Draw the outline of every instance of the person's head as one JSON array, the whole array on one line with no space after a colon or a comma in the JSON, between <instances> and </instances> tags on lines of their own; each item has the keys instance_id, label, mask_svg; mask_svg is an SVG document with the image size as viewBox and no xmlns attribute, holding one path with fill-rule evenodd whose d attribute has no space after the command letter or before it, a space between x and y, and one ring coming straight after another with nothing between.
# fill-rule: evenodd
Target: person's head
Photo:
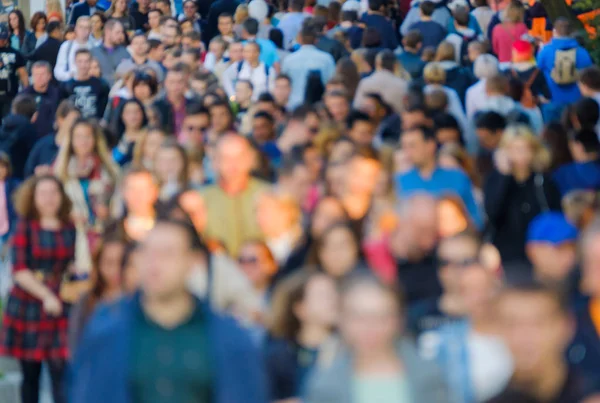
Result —
<instances>
[{"instance_id":1,"label":"person's head","mask_svg":"<svg viewBox=\"0 0 600 403\"><path fill-rule=\"evenodd\" d=\"M180 63L182 52L178 47L172 47L164 51L164 54L162 62L163 66L169 71L173 69L177 65Z\"/></svg>"},{"instance_id":2,"label":"person's head","mask_svg":"<svg viewBox=\"0 0 600 403\"><path fill-rule=\"evenodd\" d=\"M173 99L179 99L183 98L186 91L186 74L185 70L182 66L176 65L171 69L167 72L164 83L165 93L166 91L167 96Z\"/></svg>"},{"instance_id":3,"label":"person's head","mask_svg":"<svg viewBox=\"0 0 600 403\"><path fill-rule=\"evenodd\" d=\"M155 5L156 9L160 10L164 16L170 16L172 15L171 8L171 4L169 0L158 0Z\"/></svg>"},{"instance_id":4,"label":"person's head","mask_svg":"<svg viewBox=\"0 0 600 403\"><path fill-rule=\"evenodd\" d=\"M31 18L30 23L30 29L35 33L41 33L39 34L46 32L46 27L48 22L47 19L46 15L44 12L38 11L39 12L35 12Z\"/></svg>"},{"instance_id":5,"label":"person's head","mask_svg":"<svg viewBox=\"0 0 600 403\"><path fill-rule=\"evenodd\" d=\"M578 77L578 85L581 92L584 97L593 97L599 93L600 93L600 68L594 65L585 69L581 70Z\"/></svg>"},{"instance_id":6,"label":"person's head","mask_svg":"<svg viewBox=\"0 0 600 403\"><path fill-rule=\"evenodd\" d=\"M33 88L38 92L45 92L47 89L49 84L52 79L52 67L48 62L44 61L39 61L34 63L31 67L31 75Z\"/></svg>"},{"instance_id":7,"label":"person's head","mask_svg":"<svg viewBox=\"0 0 600 403\"><path fill-rule=\"evenodd\" d=\"M279 106L287 106L291 92L291 79L288 75L280 74L275 80L275 86L273 90L273 95L276 101Z\"/></svg>"},{"instance_id":8,"label":"person's head","mask_svg":"<svg viewBox=\"0 0 600 403\"><path fill-rule=\"evenodd\" d=\"M463 269L475 266L479 266L480 262L481 241L476 236L468 232L462 232L454 235L442 238L437 249L438 267L438 276L444 293L456 296L460 295L461 287L461 277L463 273Z\"/></svg>"},{"instance_id":9,"label":"person's head","mask_svg":"<svg viewBox=\"0 0 600 403\"><path fill-rule=\"evenodd\" d=\"M422 47L423 41L423 37L420 31L416 30L411 30L404 36L403 41L404 49L413 53L418 52Z\"/></svg>"},{"instance_id":10,"label":"person's head","mask_svg":"<svg viewBox=\"0 0 600 403\"><path fill-rule=\"evenodd\" d=\"M435 56L435 61L439 62L446 61L455 61L455 57L456 51L454 46L451 42L447 41L442 41L438 46Z\"/></svg>"},{"instance_id":11,"label":"person's head","mask_svg":"<svg viewBox=\"0 0 600 403\"><path fill-rule=\"evenodd\" d=\"M484 54L479 56L475 59L474 66L474 73L477 78L481 80L484 79L488 79L497 76L499 73L499 65L498 60L495 56L488 54Z\"/></svg>"},{"instance_id":12,"label":"person's head","mask_svg":"<svg viewBox=\"0 0 600 403\"><path fill-rule=\"evenodd\" d=\"M598 136L594 129L585 129L572 131L569 136L569 148L572 156L575 161L584 162L597 159L600 151L600 141L598 140Z\"/></svg>"},{"instance_id":13,"label":"person's head","mask_svg":"<svg viewBox=\"0 0 600 403\"><path fill-rule=\"evenodd\" d=\"M191 0L186 0L183 4L183 9L185 18L192 19L192 20L196 18L197 8L195 1Z\"/></svg>"},{"instance_id":14,"label":"person's head","mask_svg":"<svg viewBox=\"0 0 600 403\"><path fill-rule=\"evenodd\" d=\"M61 23L57 21L50 21L47 26L46 31L49 37L59 40L62 40L63 36Z\"/></svg>"},{"instance_id":15,"label":"person's head","mask_svg":"<svg viewBox=\"0 0 600 403\"><path fill-rule=\"evenodd\" d=\"M345 171L345 193L351 195L363 196L368 198L372 197L377 185L377 181L382 171L382 166L376 155L369 148L364 147L358 149L346 164ZM346 205L350 209L350 203Z\"/></svg>"},{"instance_id":16,"label":"person's head","mask_svg":"<svg viewBox=\"0 0 600 403\"><path fill-rule=\"evenodd\" d=\"M425 67L423 71L423 78L426 84L437 85L444 85L446 81L446 72L439 62L429 62Z\"/></svg>"},{"instance_id":17,"label":"person's head","mask_svg":"<svg viewBox=\"0 0 600 403\"><path fill-rule=\"evenodd\" d=\"M482 147L491 151L495 150L499 145L506 127L506 119L500 114L494 111L488 111L486 112L482 112L475 115L475 127L477 136Z\"/></svg>"},{"instance_id":18,"label":"person's head","mask_svg":"<svg viewBox=\"0 0 600 403\"><path fill-rule=\"evenodd\" d=\"M69 140L63 147L68 150L67 155L81 157L85 157L106 152L106 144L101 129L94 126L94 122L85 118L81 118L74 122L70 135Z\"/></svg>"},{"instance_id":19,"label":"person's head","mask_svg":"<svg viewBox=\"0 0 600 403\"><path fill-rule=\"evenodd\" d=\"M193 51L200 56L202 44L202 40L201 33L193 30L188 32L184 32L181 42L182 49L185 51Z\"/></svg>"},{"instance_id":20,"label":"person's head","mask_svg":"<svg viewBox=\"0 0 600 403\"><path fill-rule=\"evenodd\" d=\"M75 38L77 42L83 43L88 41L89 36L91 32L91 26L90 17L83 16L78 18L75 27Z\"/></svg>"},{"instance_id":21,"label":"person's head","mask_svg":"<svg viewBox=\"0 0 600 403\"><path fill-rule=\"evenodd\" d=\"M452 115L448 113L438 113L434 118L434 129L437 141L440 145L449 144L464 144L461 128L456 118Z\"/></svg>"},{"instance_id":22,"label":"person's head","mask_svg":"<svg viewBox=\"0 0 600 403\"><path fill-rule=\"evenodd\" d=\"M211 40L211 41L209 45L209 52L211 52L215 57L216 61L221 61L223 58L228 47L228 43L220 37L216 37Z\"/></svg>"},{"instance_id":23,"label":"person's head","mask_svg":"<svg viewBox=\"0 0 600 403\"><path fill-rule=\"evenodd\" d=\"M144 106L139 100L133 98L126 101L125 102L120 110L118 121L119 132L122 134L126 131L139 131L147 126L148 122Z\"/></svg>"},{"instance_id":24,"label":"person's head","mask_svg":"<svg viewBox=\"0 0 600 403\"><path fill-rule=\"evenodd\" d=\"M499 74L494 76L487 79L485 83L485 91L488 96L504 96L508 95L509 91L509 78L501 74Z\"/></svg>"},{"instance_id":25,"label":"person's head","mask_svg":"<svg viewBox=\"0 0 600 403\"><path fill-rule=\"evenodd\" d=\"M363 33L362 43L362 47L369 49L372 48L380 48L382 45L382 40L380 32L376 28L372 27L366 27Z\"/></svg>"},{"instance_id":26,"label":"person's head","mask_svg":"<svg viewBox=\"0 0 600 403\"><path fill-rule=\"evenodd\" d=\"M276 28L272 28L269 32L269 40L271 40L275 45L278 49L284 49L284 37L283 33L280 29Z\"/></svg>"},{"instance_id":27,"label":"person's head","mask_svg":"<svg viewBox=\"0 0 600 403\"><path fill-rule=\"evenodd\" d=\"M324 103L327 110L332 117L333 121L340 123L344 123L347 118L350 111L350 105L347 94L342 91L330 91L325 94L324 99Z\"/></svg>"},{"instance_id":28,"label":"person's head","mask_svg":"<svg viewBox=\"0 0 600 403\"><path fill-rule=\"evenodd\" d=\"M515 24L524 22L525 14L525 8L522 2L518 1L511 1L507 8L505 9L504 16L504 22L512 23ZM554 25L555 31L556 29L556 25Z\"/></svg>"},{"instance_id":29,"label":"person's head","mask_svg":"<svg viewBox=\"0 0 600 403\"><path fill-rule=\"evenodd\" d=\"M357 146L367 146L371 145L375 132L375 126L368 114L354 109L348 116L347 120L348 136L354 141Z\"/></svg>"},{"instance_id":30,"label":"person's head","mask_svg":"<svg viewBox=\"0 0 600 403\"><path fill-rule=\"evenodd\" d=\"M423 126L428 126L432 123L429 117L428 111L426 109L424 105L410 105L401 113L402 129L407 130L412 129L416 127Z\"/></svg>"},{"instance_id":31,"label":"person's head","mask_svg":"<svg viewBox=\"0 0 600 403\"><path fill-rule=\"evenodd\" d=\"M263 144L268 141L272 141L275 140L275 120L273 116L267 112L258 112L253 116L252 123L252 138L259 144Z\"/></svg>"},{"instance_id":32,"label":"person's head","mask_svg":"<svg viewBox=\"0 0 600 403\"><path fill-rule=\"evenodd\" d=\"M173 26L169 25L161 26L161 38L162 42L165 47L169 47L178 45L181 39L182 32L178 25Z\"/></svg>"},{"instance_id":33,"label":"person's head","mask_svg":"<svg viewBox=\"0 0 600 403\"><path fill-rule=\"evenodd\" d=\"M16 34L17 32L21 42L23 37L24 39L26 29L24 16L20 9L15 9L9 13L8 18L8 22L9 32L12 34Z\"/></svg>"},{"instance_id":34,"label":"person's head","mask_svg":"<svg viewBox=\"0 0 600 403\"><path fill-rule=\"evenodd\" d=\"M54 129L58 132L66 133L70 133L71 128L74 123L80 116L80 111L71 100L63 100L58 106L55 116L55 120Z\"/></svg>"},{"instance_id":35,"label":"person's head","mask_svg":"<svg viewBox=\"0 0 600 403\"><path fill-rule=\"evenodd\" d=\"M298 35L298 42L303 45L314 45L317 39L318 34L313 24L307 23L308 18L303 24Z\"/></svg>"},{"instance_id":36,"label":"person's head","mask_svg":"<svg viewBox=\"0 0 600 403\"><path fill-rule=\"evenodd\" d=\"M103 41L105 46L115 46L121 44L124 33L124 29L122 24L119 20L113 19L109 19L106 23L104 27L104 32ZM120 1L126 1L122 0Z\"/></svg>"},{"instance_id":37,"label":"person's head","mask_svg":"<svg viewBox=\"0 0 600 403\"><path fill-rule=\"evenodd\" d=\"M169 220L157 221L153 229L151 229L140 246L140 252L137 261L138 261L141 285L145 298L166 302L187 293L188 280L196 262L197 252L195 245L198 236L192 225L183 221Z\"/></svg>"},{"instance_id":38,"label":"person's head","mask_svg":"<svg viewBox=\"0 0 600 403\"><path fill-rule=\"evenodd\" d=\"M141 34L135 34L131 40L130 48L134 56L143 57L147 55L148 51L148 42L145 35Z\"/></svg>"},{"instance_id":39,"label":"person's head","mask_svg":"<svg viewBox=\"0 0 600 403\"><path fill-rule=\"evenodd\" d=\"M372 121L378 123L388 116L392 113L392 109L383 99L380 94L376 93L368 93L365 97L362 104L360 106L360 110L368 114Z\"/></svg>"},{"instance_id":40,"label":"person's head","mask_svg":"<svg viewBox=\"0 0 600 403\"><path fill-rule=\"evenodd\" d=\"M563 196L561 203L564 214L567 221L581 231L585 230L593 220L599 204L599 199L596 193L591 190L572 190Z\"/></svg>"},{"instance_id":41,"label":"person's head","mask_svg":"<svg viewBox=\"0 0 600 403\"><path fill-rule=\"evenodd\" d=\"M349 96L353 98L354 96L360 80L360 75L358 71L357 67L350 57L345 57L340 59L337 63L336 68L336 75L340 80L344 88L344 90L348 92Z\"/></svg>"},{"instance_id":42,"label":"person's head","mask_svg":"<svg viewBox=\"0 0 600 403\"><path fill-rule=\"evenodd\" d=\"M20 217L27 220L38 220L45 218L59 219L63 223L69 223L71 220L71 214L72 204L65 192L62 184L56 176L52 175L44 175L40 176L34 176L27 180L18 190L15 196L15 210Z\"/></svg>"},{"instance_id":43,"label":"person's head","mask_svg":"<svg viewBox=\"0 0 600 403\"><path fill-rule=\"evenodd\" d=\"M117 237L108 235L100 244L94 253L93 260L92 270L90 275L91 279L91 287L87 306L88 310L92 308L104 298L107 292L111 292L120 291L122 283L121 272L121 265L125 250L125 245L123 241Z\"/></svg>"},{"instance_id":44,"label":"person's head","mask_svg":"<svg viewBox=\"0 0 600 403\"><path fill-rule=\"evenodd\" d=\"M249 13L247 4L239 4L236 9L233 17L235 24L243 24L249 17Z\"/></svg>"},{"instance_id":45,"label":"person's head","mask_svg":"<svg viewBox=\"0 0 600 403\"><path fill-rule=\"evenodd\" d=\"M300 331L305 327L320 328L333 331L338 319L338 294L336 283L327 275L306 270L302 270L286 278L275 290L272 305L272 316L269 328L269 332L272 336L294 342L299 342Z\"/></svg>"},{"instance_id":46,"label":"person's head","mask_svg":"<svg viewBox=\"0 0 600 403\"><path fill-rule=\"evenodd\" d=\"M11 104L11 113L15 115L19 115L24 117L30 121L35 121L37 114L36 115L37 108L35 99L32 95L21 93L16 96L13 100Z\"/></svg>"},{"instance_id":47,"label":"person's head","mask_svg":"<svg viewBox=\"0 0 600 403\"><path fill-rule=\"evenodd\" d=\"M486 52L487 48L485 43L481 41L475 40L469 43L467 47L467 53L468 59L470 63L474 63L477 59L480 56L486 54Z\"/></svg>"},{"instance_id":48,"label":"person's head","mask_svg":"<svg viewBox=\"0 0 600 403\"><path fill-rule=\"evenodd\" d=\"M289 3L289 11L292 12L302 12L304 8L305 2L305 0L290 0Z\"/></svg>"},{"instance_id":49,"label":"person's head","mask_svg":"<svg viewBox=\"0 0 600 403\"><path fill-rule=\"evenodd\" d=\"M158 199L159 189L154 177L150 171L140 167L136 167L129 170L124 173L122 180L121 190L123 195L123 198L128 214L136 216L146 217L154 214L154 205Z\"/></svg>"},{"instance_id":50,"label":"person's head","mask_svg":"<svg viewBox=\"0 0 600 403\"><path fill-rule=\"evenodd\" d=\"M258 32L259 26L259 21L253 18L247 18L243 23L243 25L242 38L246 39L250 39L255 38Z\"/></svg>"},{"instance_id":51,"label":"person's head","mask_svg":"<svg viewBox=\"0 0 600 403\"><path fill-rule=\"evenodd\" d=\"M234 23L232 14L227 13L221 13L218 18L218 24L217 28L221 36L227 37L231 36L233 32L233 27Z\"/></svg>"},{"instance_id":52,"label":"person's head","mask_svg":"<svg viewBox=\"0 0 600 403\"><path fill-rule=\"evenodd\" d=\"M259 63L260 51L260 46L257 42L249 41L244 45L243 56L245 61L252 65Z\"/></svg>"},{"instance_id":53,"label":"person's head","mask_svg":"<svg viewBox=\"0 0 600 403\"><path fill-rule=\"evenodd\" d=\"M257 201L257 222L262 232L267 239L271 238L276 239L284 234L299 230L301 223L301 210L296 200L290 195L273 192L265 192Z\"/></svg>"},{"instance_id":54,"label":"person's head","mask_svg":"<svg viewBox=\"0 0 600 403\"><path fill-rule=\"evenodd\" d=\"M359 252L360 254L359 242L356 235L351 226L343 222L339 222L332 225L326 229L317 240L316 245L317 262L319 267L322 271L336 279L342 279L355 269L359 263Z\"/></svg>"},{"instance_id":55,"label":"person's head","mask_svg":"<svg viewBox=\"0 0 600 403\"><path fill-rule=\"evenodd\" d=\"M341 299L340 332L345 342L353 353L362 360L367 360L375 354L380 354L394 351L398 338L402 335L403 325L403 314L402 295L400 291L391 286L386 285L373 275L374 274L362 274L350 279L344 286Z\"/></svg>"},{"instance_id":56,"label":"person's head","mask_svg":"<svg viewBox=\"0 0 600 403\"><path fill-rule=\"evenodd\" d=\"M198 70L198 66L200 62L200 51L197 49L184 49L180 58L180 62L186 65L189 69L190 73Z\"/></svg>"},{"instance_id":57,"label":"person's head","mask_svg":"<svg viewBox=\"0 0 600 403\"><path fill-rule=\"evenodd\" d=\"M111 16L112 17L119 17L126 16L128 15L127 2L126 0L113 0L108 10L107 11L107 15Z\"/></svg>"},{"instance_id":58,"label":"person's head","mask_svg":"<svg viewBox=\"0 0 600 403\"><path fill-rule=\"evenodd\" d=\"M537 384L544 378L547 370L552 370L554 366L563 361L566 348L573 334L573 329L565 299L558 291L535 283L510 286L500 293L497 303L498 322L501 326L503 338L512 353L515 367L514 376L515 382L524 386L530 383Z\"/></svg>"},{"instance_id":59,"label":"person's head","mask_svg":"<svg viewBox=\"0 0 600 403\"><path fill-rule=\"evenodd\" d=\"M573 128L578 130L583 129L594 129L600 119L600 109L597 101L593 98L580 98L572 107L570 115L570 121Z\"/></svg>"},{"instance_id":60,"label":"person's head","mask_svg":"<svg viewBox=\"0 0 600 403\"><path fill-rule=\"evenodd\" d=\"M468 28L469 24L470 16L470 11L468 7L463 6L459 6L454 9L452 13L454 18L454 24L457 29L464 29Z\"/></svg>"},{"instance_id":61,"label":"person's head","mask_svg":"<svg viewBox=\"0 0 600 403\"><path fill-rule=\"evenodd\" d=\"M422 19L426 19L431 18L435 10L435 4L431 1L425 1L421 2L419 7L421 16Z\"/></svg>"},{"instance_id":62,"label":"person's head","mask_svg":"<svg viewBox=\"0 0 600 403\"><path fill-rule=\"evenodd\" d=\"M536 172L542 172L548 167L550 160L549 153L540 140L532 131L531 127L524 125L511 125L506 128L501 141L500 146L507 154L512 169L529 170Z\"/></svg>"},{"instance_id":63,"label":"person's head","mask_svg":"<svg viewBox=\"0 0 600 403\"><path fill-rule=\"evenodd\" d=\"M184 148L172 139L164 141L156 152L154 163L154 173L160 184L164 185L170 182L174 182L184 188L185 188L188 182L188 157Z\"/></svg>"},{"instance_id":64,"label":"person's head","mask_svg":"<svg viewBox=\"0 0 600 403\"><path fill-rule=\"evenodd\" d=\"M214 132L219 133L224 133L231 129L234 122L234 118L233 114L229 105L226 101L220 100L216 100L209 108L211 120L211 127Z\"/></svg>"},{"instance_id":65,"label":"person's head","mask_svg":"<svg viewBox=\"0 0 600 403\"><path fill-rule=\"evenodd\" d=\"M402 134L401 141L401 147L407 154L412 164L418 169L426 167L435 162L435 157L437 148L437 144L435 134L431 129L425 126L420 126L406 131Z\"/></svg>"},{"instance_id":66,"label":"person's head","mask_svg":"<svg viewBox=\"0 0 600 403\"><path fill-rule=\"evenodd\" d=\"M150 39L147 41L148 45L148 58L159 63L162 63L165 55L165 48L161 41L157 39Z\"/></svg>"},{"instance_id":67,"label":"person's head","mask_svg":"<svg viewBox=\"0 0 600 403\"><path fill-rule=\"evenodd\" d=\"M206 140L205 135L210 126L210 112L200 104L193 103L186 107L186 115L184 118L182 126L182 134L184 138L186 138L189 144L195 147L202 147L202 146Z\"/></svg>"},{"instance_id":68,"label":"person's head","mask_svg":"<svg viewBox=\"0 0 600 403\"><path fill-rule=\"evenodd\" d=\"M252 148L248 140L241 136L234 134L226 134L218 140L214 165L220 180L225 184L238 185L248 180L253 164L253 155Z\"/></svg>"},{"instance_id":69,"label":"person's head","mask_svg":"<svg viewBox=\"0 0 600 403\"><path fill-rule=\"evenodd\" d=\"M75 51L75 63L77 67L77 74L80 79L87 79L90 75L91 64L92 58L91 53L88 49L82 48Z\"/></svg>"},{"instance_id":70,"label":"person's head","mask_svg":"<svg viewBox=\"0 0 600 403\"><path fill-rule=\"evenodd\" d=\"M149 170L153 170L155 157L157 151L167 137L165 132L156 127L151 127L136 143L134 149L132 166L139 168L144 168Z\"/></svg>"},{"instance_id":71,"label":"person's head","mask_svg":"<svg viewBox=\"0 0 600 403\"><path fill-rule=\"evenodd\" d=\"M257 290L263 291L271 284L271 279L276 273L278 269L276 261L267 245L261 241L247 241L241 246L238 258L238 264L241 270L246 276L256 291Z\"/></svg>"},{"instance_id":72,"label":"person's head","mask_svg":"<svg viewBox=\"0 0 600 403\"><path fill-rule=\"evenodd\" d=\"M155 77L149 74L137 72L134 76L132 86L132 91L134 98L138 99L143 103L147 102L155 97L158 91L158 85L157 81Z\"/></svg>"},{"instance_id":73,"label":"person's head","mask_svg":"<svg viewBox=\"0 0 600 403\"><path fill-rule=\"evenodd\" d=\"M160 20L163 15L162 11L160 9L154 8L156 9L150 9L148 13L148 23L151 30L155 30L159 29L160 25Z\"/></svg>"},{"instance_id":74,"label":"person's head","mask_svg":"<svg viewBox=\"0 0 600 403\"><path fill-rule=\"evenodd\" d=\"M376 59L376 70L385 70L393 72L395 71L397 63L397 59L392 51L387 49L378 53Z\"/></svg>"}]
</instances>

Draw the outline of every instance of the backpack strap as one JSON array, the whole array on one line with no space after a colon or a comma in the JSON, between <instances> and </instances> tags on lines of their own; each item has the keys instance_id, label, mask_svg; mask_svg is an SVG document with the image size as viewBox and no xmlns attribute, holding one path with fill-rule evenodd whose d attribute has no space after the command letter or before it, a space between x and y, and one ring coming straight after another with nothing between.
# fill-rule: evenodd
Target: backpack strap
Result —
<instances>
[{"instance_id":1,"label":"backpack strap","mask_svg":"<svg viewBox=\"0 0 600 403\"><path fill-rule=\"evenodd\" d=\"M66 58L67 56L66 65L66 71L69 72L70 66L70 55L72 48L73 44L73 40L70 40L67 47L67 53Z\"/></svg>"},{"instance_id":2,"label":"backpack strap","mask_svg":"<svg viewBox=\"0 0 600 403\"><path fill-rule=\"evenodd\" d=\"M266 86L266 90L268 93L269 89L269 78L270 68L265 62L264 66L265 68Z\"/></svg>"},{"instance_id":3,"label":"backpack strap","mask_svg":"<svg viewBox=\"0 0 600 403\"><path fill-rule=\"evenodd\" d=\"M526 89L530 89L533 84L539 73L539 69L537 68L535 68L528 80L524 83L524 85Z\"/></svg>"}]
</instances>

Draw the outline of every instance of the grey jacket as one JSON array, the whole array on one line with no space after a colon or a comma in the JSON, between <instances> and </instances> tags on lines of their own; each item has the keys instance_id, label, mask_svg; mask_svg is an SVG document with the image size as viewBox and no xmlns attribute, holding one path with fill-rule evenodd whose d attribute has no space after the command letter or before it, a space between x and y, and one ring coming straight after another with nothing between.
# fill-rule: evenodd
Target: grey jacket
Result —
<instances>
[{"instance_id":1,"label":"grey jacket","mask_svg":"<svg viewBox=\"0 0 600 403\"><path fill-rule=\"evenodd\" d=\"M118 46L110 51L108 51L103 44L91 49L92 56L99 62L103 79L112 87L115 81L115 73L118 66L124 59L130 58L130 54L124 46Z\"/></svg>"},{"instance_id":2,"label":"grey jacket","mask_svg":"<svg viewBox=\"0 0 600 403\"><path fill-rule=\"evenodd\" d=\"M404 365L406 378L409 385L412 403L448 403L448 390L439 370L435 364L424 361L419 357L416 347L411 341L404 339L398 342L397 349L398 355ZM351 386L353 377L352 368L352 359L348 351L340 351L330 365L326 366L322 364L315 369L308 382L304 402L309 403L354 403Z\"/></svg>"}]
</instances>

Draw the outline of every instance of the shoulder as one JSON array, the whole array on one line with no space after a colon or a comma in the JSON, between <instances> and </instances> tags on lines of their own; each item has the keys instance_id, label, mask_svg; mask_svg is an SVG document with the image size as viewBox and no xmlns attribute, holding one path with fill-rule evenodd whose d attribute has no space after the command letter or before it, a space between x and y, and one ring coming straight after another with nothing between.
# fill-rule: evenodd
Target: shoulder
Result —
<instances>
[{"instance_id":1,"label":"shoulder","mask_svg":"<svg viewBox=\"0 0 600 403\"><path fill-rule=\"evenodd\" d=\"M86 326L85 339L91 343L101 343L112 335L119 334L124 324L127 323L132 314L133 306L133 296L128 296L111 303L107 303L99 304L90 318Z\"/></svg>"}]
</instances>

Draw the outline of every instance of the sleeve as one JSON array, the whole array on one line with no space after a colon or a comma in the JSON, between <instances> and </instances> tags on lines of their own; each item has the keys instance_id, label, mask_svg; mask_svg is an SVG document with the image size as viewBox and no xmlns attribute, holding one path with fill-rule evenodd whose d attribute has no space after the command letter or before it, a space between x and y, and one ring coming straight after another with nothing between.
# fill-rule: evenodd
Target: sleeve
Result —
<instances>
[{"instance_id":1,"label":"sleeve","mask_svg":"<svg viewBox=\"0 0 600 403\"><path fill-rule=\"evenodd\" d=\"M484 204L486 213L489 223L495 226L502 220L507 203L505 202L508 195L509 176L502 175L502 174L495 170L487 178L484 185Z\"/></svg>"},{"instance_id":2,"label":"sleeve","mask_svg":"<svg viewBox=\"0 0 600 403\"><path fill-rule=\"evenodd\" d=\"M100 119L103 117L108 101L108 100L110 89L107 83L103 81L102 82L101 87L101 91L99 91L98 103L97 118Z\"/></svg>"},{"instance_id":3,"label":"sleeve","mask_svg":"<svg viewBox=\"0 0 600 403\"><path fill-rule=\"evenodd\" d=\"M389 43L391 47L391 50L395 50L398 48L398 44L397 37L394 31L394 26L390 20L389 25L389 34L388 32L389 39Z\"/></svg>"},{"instance_id":4,"label":"sleeve","mask_svg":"<svg viewBox=\"0 0 600 403\"><path fill-rule=\"evenodd\" d=\"M29 242L28 232L29 232L27 220L22 219L18 222L13 238L13 254L12 264L13 262L12 272L15 273L24 270L30 269L28 256Z\"/></svg>"},{"instance_id":5,"label":"sleeve","mask_svg":"<svg viewBox=\"0 0 600 403\"><path fill-rule=\"evenodd\" d=\"M581 47L579 47L577 52L576 59L577 57L576 64L577 69L583 69L588 67L592 65L593 63L589 53L585 48Z\"/></svg>"},{"instance_id":6,"label":"sleeve","mask_svg":"<svg viewBox=\"0 0 600 403\"><path fill-rule=\"evenodd\" d=\"M548 86L546 78L541 70L535 79L536 83L537 81L536 86L538 90L538 96L541 95L545 97L546 99L551 100L552 97L551 92Z\"/></svg>"},{"instance_id":7,"label":"sleeve","mask_svg":"<svg viewBox=\"0 0 600 403\"><path fill-rule=\"evenodd\" d=\"M67 69L67 60L68 56L67 52L68 46L68 42L62 42L64 43L60 46L54 70L54 74L55 78L59 81L68 81L71 77L69 72Z\"/></svg>"},{"instance_id":8,"label":"sleeve","mask_svg":"<svg viewBox=\"0 0 600 403\"><path fill-rule=\"evenodd\" d=\"M225 91L229 98L235 94L235 89L234 87L235 75L239 64L235 63L228 67L223 74L222 79L222 84Z\"/></svg>"},{"instance_id":9,"label":"sleeve","mask_svg":"<svg viewBox=\"0 0 600 403\"><path fill-rule=\"evenodd\" d=\"M23 55L19 52L16 53L15 66L15 70L25 67L26 63L26 61Z\"/></svg>"},{"instance_id":10,"label":"sleeve","mask_svg":"<svg viewBox=\"0 0 600 403\"><path fill-rule=\"evenodd\" d=\"M481 212L475 200L473 192L473 187L471 182L469 178L465 175L464 175L462 196L464 200L465 205L471 216L475 225L481 230L483 227L483 221Z\"/></svg>"},{"instance_id":11,"label":"sleeve","mask_svg":"<svg viewBox=\"0 0 600 403\"><path fill-rule=\"evenodd\" d=\"M402 23L400 29L401 34L404 36L409 32L412 25L417 21L419 12L418 8L412 7L407 14L404 21Z\"/></svg>"},{"instance_id":12,"label":"sleeve","mask_svg":"<svg viewBox=\"0 0 600 403\"><path fill-rule=\"evenodd\" d=\"M39 147L35 146L34 147L27 158L24 170L24 174L25 178L27 178L31 176L33 176L36 166L37 168L37 163L39 151Z\"/></svg>"},{"instance_id":13,"label":"sleeve","mask_svg":"<svg viewBox=\"0 0 600 403\"><path fill-rule=\"evenodd\" d=\"M355 95L354 99L353 106L355 109L359 109L363 101L364 95L363 96L365 82L363 81L365 80L360 80Z\"/></svg>"},{"instance_id":14,"label":"sleeve","mask_svg":"<svg viewBox=\"0 0 600 403\"><path fill-rule=\"evenodd\" d=\"M277 74L274 68L272 67L269 68L268 87L269 91L268 92L272 93L275 87L275 83Z\"/></svg>"}]
</instances>

